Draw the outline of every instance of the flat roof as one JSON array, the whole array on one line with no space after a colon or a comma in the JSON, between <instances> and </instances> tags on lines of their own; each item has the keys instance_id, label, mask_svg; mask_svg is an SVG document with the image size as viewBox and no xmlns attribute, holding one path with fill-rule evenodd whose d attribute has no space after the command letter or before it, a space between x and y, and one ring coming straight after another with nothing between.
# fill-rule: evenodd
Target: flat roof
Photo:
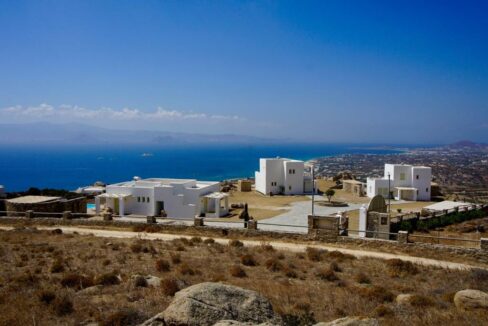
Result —
<instances>
[{"instance_id":1,"label":"flat roof","mask_svg":"<svg viewBox=\"0 0 488 326\"><path fill-rule=\"evenodd\" d=\"M226 193L220 192L214 192L209 194L204 196L204 197L209 198L214 198L219 199L224 198L230 196Z\"/></svg>"},{"instance_id":2,"label":"flat roof","mask_svg":"<svg viewBox=\"0 0 488 326\"><path fill-rule=\"evenodd\" d=\"M342 180L343 183L348 183L359 184L363 184L363 182L356 180Z\"/></svg>"},{"instance_id":3,"label":"flat roof","mask_svg":"<svg viewBox=\"0 0 488 326\"><path fill-rule=\"evenodd\" d=\"M35 203L51 202L49 201L59 200L61 197L38 196L23 196L15 198L11 199L6 200L11 203L36 204Z\"/></svg>"},{"instance_id":4,"label":"flat roof","mask_svg":"<svg viewBox=\"0 0 488 326\"><path fill-rule=\"evenodd\" d=\"M201 181L194 179L187 179L165 178L146 178L148 179L143 179L127 181L122 182L108 185L109 186L114 186L135 187L133 186L142 187L150 187L163 186L167 185L168 186L172 184L184 184L192 182L196 183L196 188L200 188L220 183L217 181Z\"/></svg>"},{"instance_id":5,"label":"flat roof","mask_svg":"<svg viewBox=\"0 0 488 326\"><path fill-rule=\"evenodd\" d=\"M466 202L465 202L443 201L424 207L424 209L431 210L439 211L442 210L448 210L453 209L457 207L468 206L473 204Z\"/></svg>"},{"instance_id":6,"label":"flat roof","mask_svg":"<svg viewBox=\"0 0 488 326\"><path fill-rule=\"evenodd\" d=\"M395 189L402 190L410 190L415 191L418 189L414 187L394 187Z\"/></svg>"}]
</instances>

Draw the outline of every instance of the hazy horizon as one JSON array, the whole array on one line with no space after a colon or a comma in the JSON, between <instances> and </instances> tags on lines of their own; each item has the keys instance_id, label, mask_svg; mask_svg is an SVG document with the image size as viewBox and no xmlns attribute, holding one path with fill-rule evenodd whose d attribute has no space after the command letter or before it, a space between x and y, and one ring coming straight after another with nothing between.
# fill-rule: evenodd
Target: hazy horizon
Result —
<instances>
[{"instance_id":1,"label":"hazy horizon","mask_svg":"<svg viewBox=\"0 0 488 326\"><path fill-rule=\"evenodd\" d=\"M48 122L62 124L77 123L117 130L175 132L208 135L236 135L307 142L387 144L446 144L465 139L488 143L488 21L485 16L488 4L484 1L429 3L418 1L358 1L347 3L340 1L219 2L171 1L0 1L0 72L0 124ZM34 130L24 136L36 139Z\"/></svg>"}]
</instances>

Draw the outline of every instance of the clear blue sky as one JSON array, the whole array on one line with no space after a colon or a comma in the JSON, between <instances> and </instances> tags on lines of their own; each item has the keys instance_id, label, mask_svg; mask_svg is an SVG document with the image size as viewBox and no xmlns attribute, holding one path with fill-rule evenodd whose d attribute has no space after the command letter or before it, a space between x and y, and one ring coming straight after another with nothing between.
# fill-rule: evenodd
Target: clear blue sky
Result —
<instances>
[{"instance_id":1,"label":"clear blue sky","mask_svg":"<svg viewBox=\"0 0 488 326\"><path fill-rule=\"evenodd\" d=\"M488 1L156 1L74 1L18 1L0 0L0 122L23 122L49 120L56 122L81 122L113 128L151 129L192 132L248 134L334 142L433 143L466 139L488 142Z\"/></svg>"}]
</instances>

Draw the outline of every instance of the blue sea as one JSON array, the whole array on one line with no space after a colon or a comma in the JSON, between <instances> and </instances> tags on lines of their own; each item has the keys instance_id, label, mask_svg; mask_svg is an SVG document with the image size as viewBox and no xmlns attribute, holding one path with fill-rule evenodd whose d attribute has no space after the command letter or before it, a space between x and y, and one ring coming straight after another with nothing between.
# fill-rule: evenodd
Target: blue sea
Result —
<instances>
[{"instance_id":1,"label":"blue sea","mask_svg":"<svg viewBox=\"0 0 488 326\"><path fill-rule=\"evenodd\" d=\"M147 177L192 178L204 180L220 180L234 178L252 177L258 168L260 157L286 157L305 160L319 157L351 153L360 153L383 154L397 152L392 150L371 149L372 146L342 145L294 144L284 145L230 145L214 146L204 145L161 147L127 146L94 147L82 146L32 147L28 146L0 147L0 185L4 185L7 191L22 191L30 187L68 189L73 190L81 186L91 185L96 181L112 183L128 180L134 176Z\"/></svg>"}]
</instances>

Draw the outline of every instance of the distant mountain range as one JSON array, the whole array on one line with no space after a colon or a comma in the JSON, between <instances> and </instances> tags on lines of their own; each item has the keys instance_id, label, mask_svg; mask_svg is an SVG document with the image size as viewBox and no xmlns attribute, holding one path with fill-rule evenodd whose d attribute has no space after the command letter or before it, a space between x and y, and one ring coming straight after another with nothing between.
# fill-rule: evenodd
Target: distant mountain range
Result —
<instances>
[{"instance_id":1,"label":"distant mountain range","mask_svg":"<svg viewBox=\"0 0 488 326\"><path fill-rule=\"evenodd\" d=\"M455 149L467 148L478 149L482 149L488 148L488 144L481 143L477 143L467 140L463 140L449 145L447 145L447 147Z\"/></svg>"},{"instance_id":2,"label":"distant mountain range","mask_svg":"<svg viewBox=\"0 0 488 326\"><path fill-rule=\"evenodd\" d=\"M250 136L228 134L214 135L157 131L135 130L115 130L74 123L64 124L42 123L27 123L25 124L0 124L0 144L47 144L51 145L74 144L135 144L156 145L189 144L245 144L268 143L277 142L277 139L268 139Z\"/></svg>"}]
</instances>

